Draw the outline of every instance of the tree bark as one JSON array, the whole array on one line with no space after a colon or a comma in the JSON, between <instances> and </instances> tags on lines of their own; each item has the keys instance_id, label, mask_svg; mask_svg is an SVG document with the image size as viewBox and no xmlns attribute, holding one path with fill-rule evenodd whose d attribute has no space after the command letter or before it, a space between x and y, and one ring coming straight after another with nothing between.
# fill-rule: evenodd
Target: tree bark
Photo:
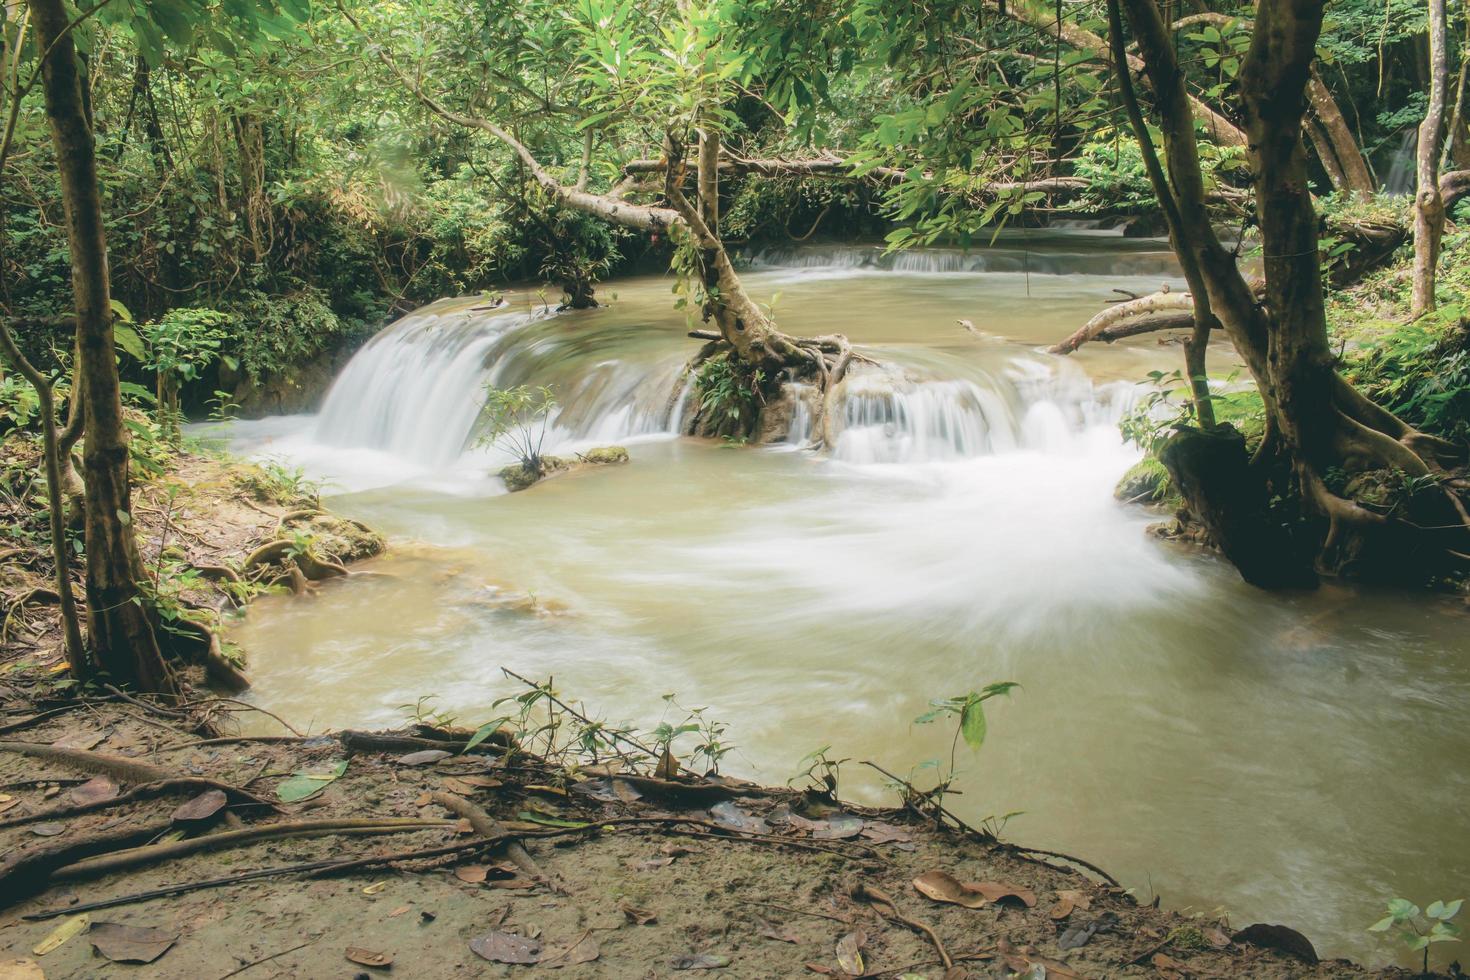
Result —
<instances>
[{"instance_id":1,"label":"tree bark","mask_svg":"<svg viewBox=\"0 0 1470 980\"><path fill-rule=\"evenodd\" d=\"M1411 316L1418 317L1436 308L1435 289L1439 256L1445 221L1445 209L1439 186L1438 172L1444 137L1448 79L1446 0L1429 0L1430 93L1425 116L1420 126L1417 152L1414 233L1414 262L1411 307Z\"/></svg>"},{"instance_id":2,"label":"tree bark","mask_svg":"<svg viewBox=\"0 0 1470 980\"><path fill-rule=\"evenodd\" d=\"M1331 92L1313 66L1309 75L1308 93L1311 107L1326 136L1342 178L1339 188L1370 197L1375 191L1375 185L1364 157Z\"/></svg>"},{"instance_id":3,"label":"tree bark","mask_svg":"<svg viewBox=\"0 0 1470 980\"><path fill-rule=\"evenodd\" d=\"M61 0L28 0L40 50L47 52L42 68L42 84L56 155L71 255L78 349L76 390L82 398L86 436L84 447L86 575L88 638L94 665L113 680L151 691L176 692L176 682L164 661L139 586L143 574L132 524L127 433L123 423L114 341L106 246L93 140L66 10Z\"/></svg>"}]
</instances>

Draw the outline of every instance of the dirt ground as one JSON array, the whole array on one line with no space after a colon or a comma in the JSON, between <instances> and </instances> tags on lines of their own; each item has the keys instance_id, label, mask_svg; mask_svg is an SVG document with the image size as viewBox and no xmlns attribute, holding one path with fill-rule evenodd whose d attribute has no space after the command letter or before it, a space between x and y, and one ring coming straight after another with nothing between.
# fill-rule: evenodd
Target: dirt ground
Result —
<instances>
[{"instance_id":1,"label":"dirt ground","mask_svg":"<svg viewBox=\"0 0 1470 980\"><path fill-rule=\"evenodd\" d=\"M999 977L1353 977L1406 975L1316 959L1302 937L1278 927L1251 928L1140 906L1096 871L939 822L922 799L891 812L854 808L810 792L655 773L652 758L593 769L564 754L554 764L516 749L505 732L469 747L464 734L423 728L394 734L261 738L217 737L246 706L206 691L197 667L189 700L169 703L65 684L53 606L44 597L49 561L24 531L38 523L33 489L0 495L21 546L0 550L0 938L0 980L125 975L166 978L468 977L558 974L569 977ZM311 511L310 490L242 464L187 454L139 491L135 510L146 563L250 572L246 558L264 543L307 529L322 557L346 563L379 547L368 531ZM192 584L184 598L193 608L212 609L226 597L213 579Z\"/></svg>"}]
</instances>

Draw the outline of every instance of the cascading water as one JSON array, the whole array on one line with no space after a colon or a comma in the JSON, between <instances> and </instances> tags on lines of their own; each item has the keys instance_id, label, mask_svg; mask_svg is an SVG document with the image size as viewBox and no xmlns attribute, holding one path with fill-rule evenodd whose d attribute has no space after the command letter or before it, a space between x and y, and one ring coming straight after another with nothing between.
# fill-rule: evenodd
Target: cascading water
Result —
<instances>
[{"instance_id":1,"label":"cascading water","mask_svg":"<svg viewBox=\"0 0 1470 980\"><path fill-rule=\"evenodd\" d=\"M1415 160L1418 143L1418 129L1411 127L1405 131L1398 147L1391 156L1388 170L1382 188L1384 194L1400 196L1414 194L1416 181Z\"/></svg>"},{"instance_id":2,"label":"cascading water","mask_svg":"<svg viewBox=\"0 0 1470 980\"><path fill-rule=\"evenodd\" d=\"M1060 276L1064 275L1135 276L1173 278L1179 274L1178 262L1166 248L1098 251L1034 251L1011 243L1006 246L973 250L945 249L911 250L891 253L881 246L819 245L761 249L748 257L752 269L829 270L887 272L931 275L961 273L1003 273Z\"/></svg>"}]
</instances>

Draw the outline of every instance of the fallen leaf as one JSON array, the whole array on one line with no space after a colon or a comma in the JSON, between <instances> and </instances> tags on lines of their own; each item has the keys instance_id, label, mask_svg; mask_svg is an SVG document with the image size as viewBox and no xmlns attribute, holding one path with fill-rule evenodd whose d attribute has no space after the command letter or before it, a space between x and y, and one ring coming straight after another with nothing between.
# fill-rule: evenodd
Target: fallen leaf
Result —
<instances>
[{"instance_id":1,"label":"fallen leaf","mask_svg":"<svg viewBox=\"0 0 1470 980\"><path fill-rule=\"evenodd\" d=\"M44 973L39 964L29 959L16 959L14 960L0 961L0 980L46 980Z\"/></svg>"},{"instance_id":2,"label":"fallen leaf","mask_svg":"<svg viewBox=\"0 0 1470 980\"><path fill-rule=\"evenodd\" d=\"M442 782L442 786L446 791L460 795L465 796L473 795L476 791L474 787L454 777L445 777Z\"/></svg>"},{"instance_id":3,"label":"fallen leaf","mask_svg":"<svg viewBox=\"0 0 1470 980\"><path fill-rule=\"evenodd\" d=\"M57 836L65 832L65 825L58 822L46 822L32 825L30 829L31 833L39 836L48 837Z\"/></svg>"},{"instance_id":4,"label":"fallen leaf","mask_svg":"<svg viewBox=\"0 0 1470 980\"><path fill-rule=\"evenodd\" d=\"M392 954L375 951L360 947L347 947L345 951L346 958L356 964L371 967L389 967L393 962L394 958Z\"/></svg>"},{"instance_id":5,"label":"fallen leaf","mask_svg":"<svg viewBox=\"0 0 1470 980\"><path fill-rule=\"evenodd\" d=\"M665 746L655 769L654 776L659 779L672 780L676 778L678 770L678 764L669 747Z\"/></svg>"},{"instance_id":6,"label":"fallen leaf","mask_svg":"<svg viewBox=\"0 0 1470 980\"><path fill-rule=\"evenodd\" d=\"M839 968L852 975L861 975L864 971L864 961L861 951L867 940L866 934L860 930L855 930L842 937L836 944L836 957Z\"/></svg>"},{"instance_id":7,"label":"fallen leaf","mask_svg":"<svg viewBox=\"0 0 1470 980\"><path fill-rule=\"evenodd\" d=\"M565 797L569 795L566 789L550 785L540 784L526 784L523 788L528 791L538 792L550 795L555 795Z\"/></svg>"},{"instance_id":8,"label":"fallen leaf","mask_svg":"<svg viewBox=\"0 0 1470 980\"><path fill-rule=\"evenodd\" d=\"M99 732L80 731L68 735L51 743L52 747L89 750L94 748L107 737L107 733Z\"/></svg>"},{"instance_id":9,"label":"fallen leaf","mask_svg":"<svg viewBox=\"0 0 1470 980\"><path fill-rule=\"evenodd\" d=\"M926 872L912 880L913 887L920 893L934 901L955 904L974 909L988 904L988 900L982 893L968 885L963 884L946 872L935 870Z\"/></svg>"},{"instance_id":10,"label":"fallen leaf","mask_svg":"<svg viewBox=\"0 0 1470 980\"><path fill-rule=\"evenodd\" d=\"M650 925L657 921L657 913L650 910L636 907L625 901L618 906L628 920L637 925Z\"/></svg>"},{"instance_id":11,"label":"fallen leaf","mask_svg":"<svg viewBox=\"0 0 1470 980\"><path fill-rule=\"evenodd\" d=\"M479 956L489 961L511 964L537 964L541 957L542 944L538 940L525 938L515 934L502 931L493 931L484 936L473 939L469 942L470 949Z\"/></svg>"},{"instance_id":12,"label":"fallen leaf","mask_svg":"<svg viewBox=\"0 0 1470 980\"><path fill-rule=\"evenodd\" d=\"M1059 890L1057 894L1058 900L1050 911L1051 918L1058 920L1065 918L1075 909L1081 909L1086 910L1090 908L1091 900L1087 893L1079 890Z\"/></svg>"},{"instance_id":13,"label":"fallen leaf","mask_svg":"<svg viewBox=\"0 0 1470 980\"><path fill-rule=\"evenodd\" d=\"M389 913L389 917L398 917L410 911L411 906L402 906L393 910Z\"/></svg>"},{"instance_id":14,"label":"fallen leaf","mask_svg":"<svg viewBox=\"0 0 1470 980\"><path fill-rule=\"evenodd\" d=\"M1152 964L1157 968L1161 970L1170 970L1182 973L1187 972L1187 968L1185 964L1178 960L1168 956L1161 952L1154 954L1151 960Z\"/></svg>"},{"instance_id":15,"label":"fallen leaf","mask_svg":"<svg viewBox=\"0 0 1470 980\"><path fill-rule=\"evenodd\" d=\"M696 954L690 953L675 957L670 963L674 970L682 970L720 969L731 965L729 957L717 954Z\"/></svg>"},{"instance_id":16,"label":"fallen leaf","mask_svg":"<svg viewBox=\"0 0 1470 980\"><path fill-rule=\"evenodd\" d=\"M1318 958L1314 948L1308 939L1299 932L1286 926L1259 923L1248 926L1237 932L1231 938L1235 941L1263 948L1276 950L1301 959L1310 964L1318 964Z\"/></svg>"},{"instance_id":17,"label":"fallen leaf","mask_svg":"<svg viewBox=\"0 0 1470 980\"><path fill-rule=\"evenodd\" d=\"M460 818L454 825L455 834L465 835L470 834L475 832L472 822L467 818Z\"/></svg>"},{"instance_id":18,"label":"fallen leaf","mask_svg":"<svg viewBox=\"0 0 1470 980\"><path fill-rule=\"evenodd\" d=\"M454 874L460 880L467 883L478 884L485 882L489 871L488 867L481 865L470 865L456 868Z\"/></svg>"},{"instance_id":19,"label":"fallen leaf","mask_svg":"<svg viewBox=\"0 0 1470 980\"><path fill-rule=\"evenodd\" d=\"M179 806L173 813L171 819L175 822L195 822L208 819L217 813L227 804L227 796L222 790L210 789Z\"/></svg>"},{"instance_id":20,"label":"fallen leaf","mask_svg":"<svg viewBox=\"0 0 1470 980\"><path fill-rule=\"evenodd\" d=\"M455 777L458 781L477 788L493 788L503 785L502 781L499 779L471 774Z\"/></svg>"},{"instance_id":21,"label":"fallen leaf","mask_svg":"<svg viewBox=\"0 0 1470 980\"><path fill-rule=\"evenodd\" d=\"M14 807L19 805L21 801L15 798L6 797L4 800L0 800L0 813L3 813Z\"/></svg>"},{"instance_id":22,"label":"fallen leaf","mask_svg":"<svg viewBox=\"0 0 1470 980\"><path fill-rule=\"evenodd\" d=\"M731 801L726 800L716 804L710 808L711 817L717 825L740 832L766 834L770 832L770 827L763 819L753 816Z\"/></svg>"},{"instance_id":23,"label":"fallen leaf","mask_svg":"<svg viewBox=\"0 0 1470 980\"><path fill-rule=\"evenodd\" d=\"M43 956L58 948L63 944L86 929L90 923L90 917L84 913L64 920L36 946L32 950L32 955Z\"/></svg>"},{"instance_id":24,"label":"fallen leaf","mask_svg":"<svg viewBox=\"0 0 1470 980\"><path fill-rule=\"evenodd\" d=\"M660 847L661 853L674 858L694 854L693 850L680 844L673 842L667 842Z\"/></svg>"},{"instance_id":25,"label":"fallen leaf","mask_svg":"<svg viewBox=\"0 0 1470 980\"><path fill-rule=\"evenodd\" d=\"M387 880L382 880L366 886L361 890L363 895L375 895L383 891L390 882Z\"/></svg>"},{"instance_id":26,"label":"fallen leaf","mask_svg":"<svg viewBox=\"0 0 1470 980\"><path fill-rule=\"evenodd\" d=\"M1117 922L1117 917L1111 913L1105 912L1089 922L1075 923L1062 933L1057 942L1058 948L1065 950L1080 948L1088 943L1096 933L1112 926Z\"/></svg>"},{"instance_id":27,"label":"fallen leaf","mask_svg":"<svg viewBox=\"0 0 1470 980\"><path fill-rule=\"evenodd\" d=\"M800 944L800 938L788 928L781 928L774 924L762 919L756 932L763 937L782 942L793 944Z\"/></svg>"},{"instance_id":28,"label":"fallen leaf","mask_svg":"<svg viewBox=\"0 0 1470 980\"><path fill-rule=\"evenodd\" d=\"M287 803L303 801L321 792L325 787L338 778L346 771L348 764L345 759L336 763L327 770L320 772L298 771L277 787L277 797Z\"/></svg>"},{"instance_id":29,"label":"fallen leaf","mask_svg":"<svg viewBox=\"0 0 1470 980\"><path fill-rule=\"evenodd\" d=\"M545 953L539 965L554 968L591 962L600 957L600 947L589 929L580 938L565 949Z\"/></svg>"},{"instance_id":30,"label":"fallen leaf","mask_svg":"<svg viewBox=\"0 0 1470 980\"><path fill-rule=\"evenodd\" d=\"M992 903L1010 902L1023 904L1027 908L1034 907L1037 902L1034 892L1028 889L1004 883L994 882L977 882L968 884L964 887L977 891Z\"/></svg>"},{"instance_id":31,"label":"fallen leaf","mask_svg":"<svg viewBox=\"0 0 1470 980\"><path fill-rule=\"evenodd\" d=\"M429 791L424 791L414 800L414 805L421 808L429 805L432 801L432 795Z\"/></svg>"},{"instance_id":32,"label":"fallen leaf","mask_svg":"<svg viewBox=\"0 0 1470 980\"><path fill-rule=\"evenodd\" d=\"M609 778L580 781L571 787L572 791L603 802L618 802L631 803L641 798L642 794L638 789L626 780Z\"/></svg>"},{"instance_id":33,"label":"fallen leaf","mask_svg":"<svg viewBox=\"0 0 1470 980\"><path fill-rule=\"evenodd\" d=\"M861 836L876 843L906 843L912 840L911 833L895 825L879 821L867 821L862 829Z\"/></svg>"},{"instance_id":34,"label":"fallen leaf","mask_svg":"<svg viewBox=\"0 0 1470 980\"><path fill-rule=\"evenodd\" d=\"M1213 948L1222 949L1229 947L1232 941L1229 935L1219 928L1211 928L1203 931L1204 938Z\"/></svg>"},{"instance_id":35,"label":"fallen leaf","mask_svg":"<svg viewBox=\"0 0 1470 980\"><path fill-rule=\"evenodd\" d=\"M401 765L412 766L420 766L434 763L452 756L451 752L435 749L428 749L411 753L398 757L396 761Z\"/></svg>"},{"instance_id":36,"label":"fallen leaf","mask_svg":"<svg viewBox=\"0 0 1470 980\"><path fill-rule=\"evenodd\" d=\"M582 829L590 826L588 822L567 820L559 817L546 815L532 811L522 811L517 815L521 820L545 826L550 826L571 829Z\"/></svg>"},{"instance_id":37,"label":"fallen leaf","mask_svg":"<svg viewBox=\"0 0 1470 980\"><path fill-rule=\"evenodd\" d=\"M88 780L70 791L69 796L72 802L79 805L83 805L111 800L117 796L119 789L117 784L111 779L103 774Z\"/></svg>"},{"instance_id":38,"label":"fallen leaf","mask_svg":"<svg viewBox=\"0 0 1470 980\"><path fill-rule=\"evenodd\" d=\"M860 818L850 815L838 814L828 818L825 826L814 830L812 836L817 839L841 840L856 837L862 832L865 822Z\"/></svg>"},{"instance_id":39,"label":"fallen leaf","mask_svg":"<svg viewBox=\"0 0 1470 980\"><path fill-rule=\"evenodd\" d=\"M96 922L91 925L88 935L91 946L105 958L114 962L146 964L158 959L174 945L178 938L178 934L155 928L108 922Z\"/></svg>"},{"instance_id":40,"label":"fallen leaf","mask_svg":"<svg viewBox=\"0 0 1470 980\"><path fill-rule=\"evenodd\" d=\"M633 861L628 864L635 870L643 871L652 870L671 865L675 859L667 856Z\"/></svg>"},{"instance_id":41,"label":"fallen leaf","mask_svg":"<svg viewBox=\"0 0 1470 980\"><path fill-rule=\"evenodd\" d=\"M488 883L489 887L505 890L526 890L536 888L535 882L517 878L512 879L489 881Z\"/></svg>"}]
</instances>

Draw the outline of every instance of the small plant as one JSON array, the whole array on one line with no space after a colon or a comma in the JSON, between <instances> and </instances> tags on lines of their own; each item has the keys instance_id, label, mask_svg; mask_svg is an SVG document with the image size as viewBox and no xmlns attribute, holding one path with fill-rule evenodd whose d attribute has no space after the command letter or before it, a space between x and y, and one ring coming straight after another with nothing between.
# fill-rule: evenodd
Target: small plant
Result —
<instances>
[{"instance_id":1,"label":"small plant","mask_svg":"<svg viewBox=\"0 0 1470 980\"><path fill-rule=\"evenodd\" d=\"M234 401L230 392L223 390L216 390L211 397L205 401L209 409L208 417L211 422L217 422L234 421L238 410L241 406Z\"/></svg>"},{"instance_id":2,"label":"small plant","mask_svg":"<svg viewBox=\"0 0 1470 980\"><path fill-rule=\"evenodd\" d=\"M1447 902L1436 900L1423 910L1406 899L1394 898L1387 903L1387 915L1370 927L1368 931L1385 932L1395 928L1400 939L1410 952L1423 952L1423 972L1428 973L1429 948L1432 944L1460 941L1461 927L1450 922L1460 911L1464 899Z\"/></svg>"},{"instance_id":3,"label":"small plant","mask_svg":"<svg viewBox=\"0 0 1470 980\"><path fill-rule=\"evenodd\" d=\"M716 431L733 426L736 435L743 439L745 428L741 420L753 417L764 402L764 390L767 380L765 373L760 369L747 373L739 363L725 353L708 359L701 364L696 375L696 386L699 392L701 412L711 418Z\"/></svg>"},{"instance_id":4,"label":"small plant","mask_svg":"<svg viewBox=\"0 0 1470 980\"><path fill-rule=\"evenodd\" d=\"M226 337L225 326L231 321L227 314L205 308L178 308L143 326L142 331L146 355L143 365L156 373L157 417L165 437L177 443L180 430L179 390L181 385L199 378L205 368L221 357L220 348ZM233 368L238 366L232 357L222 357Z\"/></svg>"},{"instance_id":5,"label":"small plant","mask_svg":"<svg viewBox=\"0 0 1470 980\"><path fill-rule=\"evenodd\" d=\"M930 724L947 717L955 721L955 729L952 739L947 769L940 771L939 760L930 760L917 768L935 768L939 773L938 785L926 796L939 805L957 776L957 750L961 739L974 751L978 751L985 741L988 726L983 707L984 702L1000 696L1009 696L1010 691L1020 686L1014 682L998 682L987 685L980 690L952 697L930 700L930 709L914 719L914 724Z\"/></svg>"},{"instance_id":6,"label":"small plant","mask_svg":"<svg viewBox=\"0 0 1470 980\"><path fill-rule=\"evenodd\" d=\"M277 502L283 504L301 504L318 507L322 482L307 478L301 468L288 466L278 461L266 460L236 470L234 477L236 483L258 500Z\"/></svg>"},{"instance_id":7,"label":"small plant","mask_svg":"<svg viewBox=\"0 0 1470 980\"><path fill-rule=\"evenodd\" d=\"M663 700L672 707L684 712L686 716L682 722L675 725L663 720L652 732L656 751L662 757L666 752L672 755L672 745L680 737L687 734L696 734L700 741L695 745L690 761L703 759L707 767L707 774L717 774L720 760L736 747L723 741L728 728L725 723L706 717L707 707L687 709L679 704L674 693L663 695Z\"/></svg>"},{"instance_id":8,"label":"small plant","mask_svg":"<svg viewBox=\"0 0 1470 980\"><path fill-rule=\"evenodd\" d=\"M481 426L480 445L490 445L517 458L528 471L540 474L542 466L542 451L549 419L556 406L553 390L546 386L533 387L524 385L508 388L486 385L486 399L481 411Z\"/></svg>"},{"instance_id":9,"label":"small plant","mask_svg":"<svg viewBox=\"0 0 1470 980\"><path fill-rule=\"evenodd\" d=\"M453 726L457 717L435 707L434 703L439 697L431 694L418 697L415 702L398 706L398 710L403 712L411 725L438 728L448 728Z\"/></svg>"},{"instance_id":10,"label":"small plant","mask_svg":"<svg viewBox=\"0 0 1470 980\"><path fill-rule=\"evenodd\" d=\"M846 759L833 759L827 754L831 749L831 745L824 745L803 757L799 762L800 771L787 782L789 786L801 778L808 781L808 789L830 800L836 801L838 791L841 765L850 760Z\"/></svg>"}]
</instances>

